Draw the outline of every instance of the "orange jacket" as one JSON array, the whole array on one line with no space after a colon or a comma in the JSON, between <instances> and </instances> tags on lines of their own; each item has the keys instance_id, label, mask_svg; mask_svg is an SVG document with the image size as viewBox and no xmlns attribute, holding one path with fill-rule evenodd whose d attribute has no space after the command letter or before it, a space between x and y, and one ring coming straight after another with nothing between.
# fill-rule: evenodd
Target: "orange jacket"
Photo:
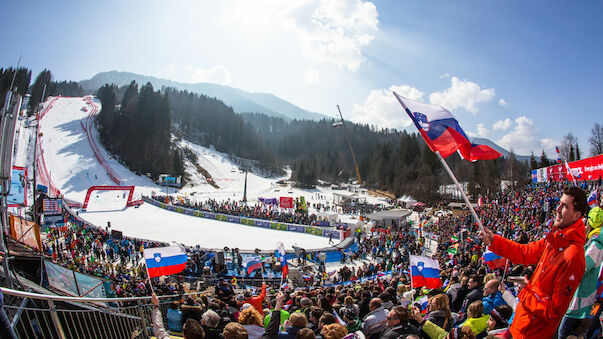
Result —
<instances>
[{"instance_id":1,"label":"orange jacket","mask_svg":"<svg viewBox=\"0 0 603 339\"><path fill-rule=\"evenodd\" d=\"M266 284L262 282L262 287L260 295L256 297L252 297L249 299L245 300L245 303L248 303L252 305L259 313L263 315L263 311L262 304L266 296Z\"/></svg>"},{"instance_id":2,"label":"orange jacket","mask_svg":"<svg viewBox=\"0 0 603 339\"><path fill-rule=\"evenodd\" d=\"M490 248L492 252L510 259L513 263L527 265L538 264L529 282L518 295L519 300L511 326L510 331L514 339L531 338L552 338L555 334L558 326L567 309L576 289L579 285L585 270L585 227L583 221L580 219L573 224L563 229L553 229L544 239L523 245L495 235Z\"/></svg>"}]
</instances>

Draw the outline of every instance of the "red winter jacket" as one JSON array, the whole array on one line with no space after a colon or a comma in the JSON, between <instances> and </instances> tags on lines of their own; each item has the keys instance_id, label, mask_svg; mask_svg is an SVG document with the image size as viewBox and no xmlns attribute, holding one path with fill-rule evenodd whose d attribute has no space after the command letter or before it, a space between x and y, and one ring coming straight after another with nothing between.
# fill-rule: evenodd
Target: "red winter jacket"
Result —
<instances>
[{"instance_id":1,"label":"red winter jacket","mask_svg":"<svg viewBox=\"0 0 603 339\"><path fill-rule=\"evenodd\" d=\"M585 270L585 227L583 221L580 219L573 224L563 229L553 229L544 239L523 245L495 235L490 248L492 252L510 259L513 263L527 265L538 264L529 282L518 295L519 300L511 326L510 331L514 339L531 338L552 338L562 318L567 310L575 291L580 283Z\"/></svg>"},{"instance_id":2,"label":"red winter jacket","mask_svg":"<svg viewBox=\"0 0 603 339\"><path fill-rule=\"evenodd\" d=\"M262 287L260 295L256 297L252 297L246 300L245 299L245 303L249 303L250 304L261 314L263 314L263 311L262 304L266 296L266 284L262 282Z\"/></svg>"}]
</instances>

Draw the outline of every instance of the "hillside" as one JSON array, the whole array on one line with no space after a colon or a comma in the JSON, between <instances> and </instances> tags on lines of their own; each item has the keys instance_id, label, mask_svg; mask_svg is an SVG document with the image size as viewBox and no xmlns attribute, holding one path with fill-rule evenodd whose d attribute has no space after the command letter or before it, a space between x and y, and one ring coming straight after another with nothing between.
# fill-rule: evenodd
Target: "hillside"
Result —
<instances>
[{"instance_id":1,"label":"hillside","mask_svg":"<svg viewBox=\"0 0 603 339\"><path fill-rule=\"evenodd\" d=\"M139 84L145 84L149 82L157 89L164 87L172 87L176 89L182 90L217 98L233 108L236 113L262 113L271 116L283 118L287 120L318 120L329 117L325 115L305 110L274 95L266 93L253 93L232 87L209 83L183 83L127 72L110 71L99 73L87 80L83 80L79 82L80 86L90 93L95 93L97 89L106 84L114 84L120 87L128 85L131 81L135 81Z\"/></svg>"}]
</instances>

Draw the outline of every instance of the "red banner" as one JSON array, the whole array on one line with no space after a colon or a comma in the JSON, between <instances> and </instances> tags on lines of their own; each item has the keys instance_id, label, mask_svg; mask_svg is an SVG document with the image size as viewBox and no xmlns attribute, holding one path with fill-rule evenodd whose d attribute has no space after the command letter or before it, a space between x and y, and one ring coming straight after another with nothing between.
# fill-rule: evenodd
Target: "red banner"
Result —
<instances>
[{"instance_id":1,"label":"red banner","mask_svg":"<svg viewBox=\"0 0 603 339\"><path fill-rule=\"evenodd\" d=\"M280 207L283 208L293 208L293 198L291 197L280 197Z\"/></svg>"},{"instance_id":2,"label":"red banner","mask_svg":"<svg viewBox=\"0 0 603 339\"><path fill-rule=\"evenodd\" d=\"M597 180L601 177L603 177L603 154L597 156L571 162L568 163L573 175L576 180ZM553 181L562 181L566 180L571 181L571 177L567 175L567 171L564 164L557 164L546 168L547 179Z\"/></svg>"}]
</instances>

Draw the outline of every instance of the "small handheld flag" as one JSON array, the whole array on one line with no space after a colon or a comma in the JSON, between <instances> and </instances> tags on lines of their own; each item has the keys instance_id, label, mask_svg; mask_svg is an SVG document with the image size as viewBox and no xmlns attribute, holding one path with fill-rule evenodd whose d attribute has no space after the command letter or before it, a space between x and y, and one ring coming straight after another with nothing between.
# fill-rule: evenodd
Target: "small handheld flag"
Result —
<instances>
[{"instance_id":1,"label":"small handheld flag","mask_svg":"<svg viewBox=\"0 0 603 339\"><path fill-rule=\"evenodd\" d=\"M484 261L492 270L505 267L507 259L498 255L487 249L484 253L482 257L483 257Z\"/></svg>"},{"instance_id":2,"label":"small handheld flag","mask_svg":"<svg viewBox=\"0 0 603 339\"><path fill-rule=\"evenodd\" d=\"M598 204L597 194L597 190L595 188L589 195L587 201L588 205L592 208L596 207Z\"/></svg>"},{"instance_id":3,"label":"small handheld flag","mask_svg":"<svg viewBox=\"0 0 603 339\"><path fill-rule=\"evenodd\" d=\"M249 275L254 271L258 269L262 268L262 262L260 261L260 257L254 256L250 257L247 257L243 259L242 264L246 269L248 275Z\"/></svg>"},{"instance_id":4,"label":"small handheld flag","mask_svg":"<svg viewBox=\"0 0 603 339\"><path fill-rule=\"evenodd\" d=\"M148 272L149 278L157 277L159 276L176 274L181 272L185 269L188 258L184 248L177 246L171 246L167 247L147 248L143 250L146 265Z\"/></svg>"},{"instance_id":5,"label":"small handheld flag","mask_svg":"<svg viewBox=\"0 0 603 339\"><path fill-rule=\"evenodd\" d=\"M437 261L427 257L421 256L416 256L410 255L411 272L411 276L413 288L420 287L426 287L432 289L442 287L442 283L440 276L439 264Z\"/></svg>"}]
</instances>

